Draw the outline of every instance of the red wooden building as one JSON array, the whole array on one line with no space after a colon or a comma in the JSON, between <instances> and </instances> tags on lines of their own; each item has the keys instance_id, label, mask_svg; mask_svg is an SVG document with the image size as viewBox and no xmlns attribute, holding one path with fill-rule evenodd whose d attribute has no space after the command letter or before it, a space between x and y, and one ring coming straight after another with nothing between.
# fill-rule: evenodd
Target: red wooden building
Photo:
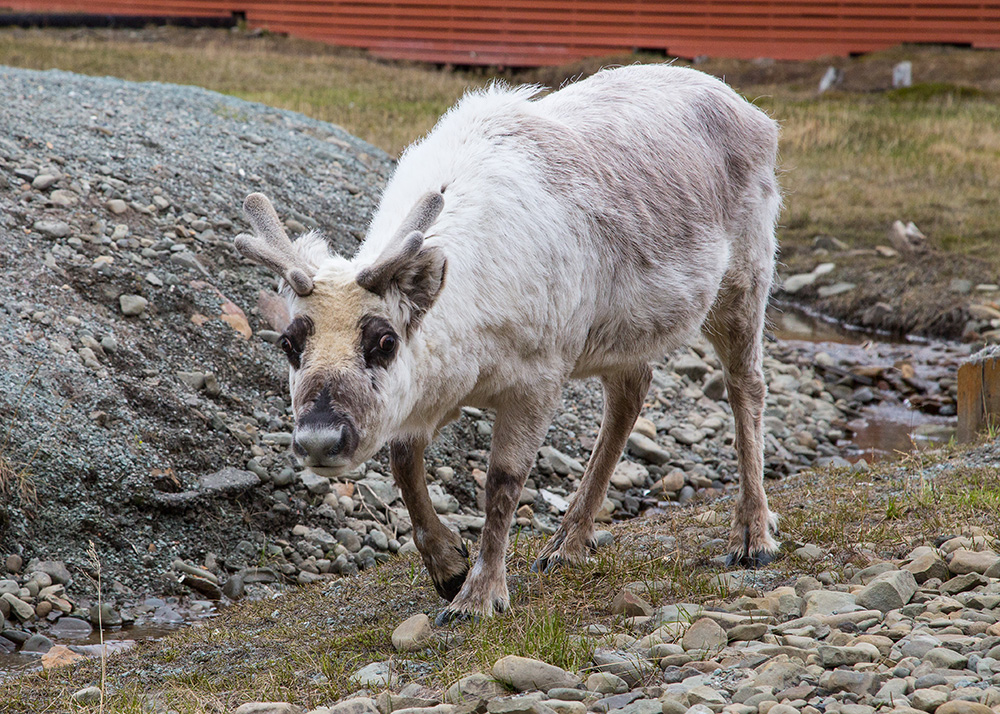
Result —
<instances>
[{"instance_id":1,"label":"red wooden building","mask_svg":"<svg viewBox=\"0 0 1000 714\"><path fill-rule=\"evenodd\" d=\"M684 2L663 0L457 0L453 2L366 0L0 0L0 7L16 11L162 17L244 17L249 26L340 45L364 48L381 57L445 63L520 66L560 64L588 56L599 56L642 48L690 58L701 55L747 58L804 59L877 50L902 43L954 44L1000 49L1000 1L974 2L965 0L867 1L790 0L726 2L719 0Z\"/></svg>"}]
</instances>

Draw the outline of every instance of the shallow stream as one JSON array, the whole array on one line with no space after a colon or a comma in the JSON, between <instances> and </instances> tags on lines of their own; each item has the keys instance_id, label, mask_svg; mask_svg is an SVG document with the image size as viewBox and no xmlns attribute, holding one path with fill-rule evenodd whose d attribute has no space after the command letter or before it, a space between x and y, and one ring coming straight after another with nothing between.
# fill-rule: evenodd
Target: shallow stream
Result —
<instances>
[{"instance_id":1,"label":"shallow stream","mask_svg":"<svg viewBox=\"0 0 1000 714\"><path fill-rule=\"evenodd\" d=\"M770 344L771 350L792 350L814 365L832 364L846 372L855 367L883 366L887 370L905 371L908 383L924 392L918 396L901 394L883 381L872 379L872 399L846 424L855 434L841 443L845 458L852 462L864 458L867 462L896 458L922 448L949 443L957 424L953 401L948 395L959 365L970 353L969 346L957 343L896 338L869 334L811 315L792 306L777 306L769 312L770 330L776 341Z\"/></svg>"}]
</instances>

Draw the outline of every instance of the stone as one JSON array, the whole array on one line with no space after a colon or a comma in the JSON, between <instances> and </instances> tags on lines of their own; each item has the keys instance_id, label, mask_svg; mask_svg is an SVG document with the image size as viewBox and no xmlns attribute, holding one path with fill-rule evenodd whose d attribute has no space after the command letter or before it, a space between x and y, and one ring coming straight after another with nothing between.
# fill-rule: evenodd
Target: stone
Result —
<instances>
[{"instance_id":1,"label":"stone","mask_svg":"<svg viewBox=\"0 0 1000 714\"><path fill-rule=\"evenodd\" d=\"M577 688L556 687L548 690L547 695L550 699L557 699L565 701L584 701L589 695L587 691Z\"/></svg>"},{"instance_id":2,"label":"stone","mask_svg":"<svg viewBox=\"0 0 1000 714\"><path fill-rule=\"evenodd\" d=\"M612 603L612 614L627 617L650 616L653 610L652 606L638 595L628 589L624 589L617 594Z\"/></svg>"},{"instance_id":3,"label":"stone","mask_svg":"<svg viewBox=\"0 0 1000 714\"><path fill-rule=\"evenodd\" d=\"M646 467L635 462L624 460L617 464L612 475L611 480L612 485L623 491L634 486L639 486L646 482L649 473ZM643 434L648 438L652 438L647 435Z\"/></svg>"},{"instance_id":4,"label":"stone","mask_svg":"<svg viewBox=\"0 0 1000 714\"><path fill-rule=\"evenodd\" d=\"M49 632L52 636L61 639L83 639L89 637L93 630L93 626L85 620L74 617L60 617L51 627Z\"/></svg>"},{"instance_id":5,"label":"stone","mask_svg":"<svg viewBox=\"0 0 1000 714\"><path fill-rule=\"evenodd\" d=\"M474 673L461 678L449 687L445 694L445 702L456 704L472 700L491 700L505 695L509 692L502 684L492 677L479 673Z\"/></svg>"},{"instance_id":6,"label":"stone","mask_svg":"<svg viewBox=\"0 0 1000 714\"><path fill-rule=\"evenodd\" d=\"M981 585L989 585L989 580L985 577L977 573L969 573L957 576L941 584L939 589L942 594L953 595L969 591Z\"/></svg>"},{"instance_id":7,"label":"stone","mask_svg":"<svg viewBox=\"0 0 1000 714\"><path fill-rule=\"evenodd\" d=\"M829 615L857 610L858 606L854 595L837 591L819 590L814 590L805 594L803 599L805 603L803 614L806 617L820 615Z\"/></svg>"},{"instance_id":8,"label":"stone","mask_svg":"<svg viewBox=\"0 0 1000 714\"><path fill-rule=\"evenodd\" d=\"M46 573L51 578L52 582L68 586L72 581L72 576L63 561L40 561L32 565L32 570Z\"/></svg>"},{"instance_id":9,"label":"stone","mask_svg":"<svg viewBox=\"0 0 1000 714\"><path fill-rule=\"evenodd\" d=\"M922 584L929 579L936 578L943 581L948 579L950 576L949 568L942 558L934 551L930 551L919 555L908 563L902 566L903 569L913 573L915 579L918 584Z\"/></svg>"},{"instance_id":10,"label":"stone","mask_svg":"<svg viewBox=\"0 0 1000 714\"><path fill-rule=\"evenodd\" d=\"M959 549L952 553L948 562L948 568L953 575L963 575L971 573L985 574L989 569L1000 561L1000 555L990 550L974 551Z\"/></svg>"},{"instance_id":11,"label":"stone","mask_svg":"<svg viewBox=\"0 0 1000 714\"><path fill-rule=\"evenodd\" d=\"M100 703L102 697L102 693L100 688L96 686L90 686L74 692L71 696L72 701L83 706L87 706Z\"/></svg>"},{"instance_id":12,"label":"stone","mask_svg":"<svg viewBox=\"0 0 1000 714\"><path fill-rule=\"evenodd\" d=\"M691 354L683 354L673 361L670 366L676 373L687 377L695 383L699 383L708 371L709 367L703 360Z\"/></svg>"},{"instance_id":13,"label":"stone","mask_svg":"<svg viewBox=\"0 0 1000 714\"><path fill-rule=\"evenodd\" d=\"M395 679L389 663L385 662L375 662L359 669L350 676L350 682L357 687L371 689L382 689L394 683Z\"/></svg>"},{"instance_id":14,"label":"stone","mask_svg":"<svg viewBox=\"0 0 1000 714\"><path fill-rule=\"evenodd\" d=\"M49 194L48 199L51 204L64 208L69 208L75 206L79 201L77 195L71 191L63 189L56 189Z\"/></svg>"},{"instance_id":15,"label":"stone","mask_svg":"<svg viewBox=\"0 0 1000 714\"><path fill-rule=\"evenodd\" d=\"M538 452L540 458L546 460L554 472L562 476L577 475L583 474L585 468L580 462L550 446L543 446Z\"/></svg>"},{"instance_id":16,"label":"stone","mask_svg":"<svg viewBox=\"0 0 1000 714\"><path fill-rule=\"evenodd\" d=\"M355 697L338 703L332 706L328 710L329 714L380 714L375 701L368 697Z\"/></svg>"},{"instance_id":17,"label":"stone","mask_svg":"<svg viewBox=\"0 0 1000 714\"><path fill-rule=\"evenodd\" d=\"M863 608L878 610L884 613L898 609L907 604L916 592L918 588L914 575L906 569L886 572L875 577L864 589L855 596L856 603Z\"/></svg>"},{"instance_id":18,"label":"stone","mask_svg":"<svg viewBox=\"0 0 1000 714\"><path fill-rule=\"evenodd\" d=\"M624 693L612 695L599 700L592 705L593 710L601 713L605 713L622 708L642 697L642 691L629 691Z\"/></svg>"},{"instance_id":19,"label":"stone","mask_svg":"<svg viewBox=\"0 0 1000 714\"><path fill-rule=\"evenodd\" d=\"M51 639L43 635L35 633L22 646L21 651L28 653L44 653L49 651L54 645Z\"/></svg>"},{"instance_id":20,"label":"stone","mask_svg":"<svg viewBox=\"0 0 1000 714\"><path fill-rule=\"evenodd\" d=\"M827 298L836 296L848 292L852 291L856 288L856 284L848 282L838 282L827 286L822 286L817 289L817 293L820 298Z\"/></svg>"},{"instance_id":21,"label":"stone","mask_svg":"<svg viewBox=\"0 0 1000 714\"><path fill-rule=\"evenodd\" d=\"M37 220L32 226L34 230L44 235L54 238L62 238L70 235L71 231L70 225L63 221L55 220Z\"/></svg>"},{"instance_id":22,"label":"stone","mask_svg":"<svg viewBox=\"0 0 1000 714\"><path fill-rule=\"evenodd\" d=\"M935 710L935 714L995 714L994 710L984 704L961 700L953 700L942 704Z\"/></svg>"},{"instance_id":23,"label":"stone","mask_svg":"<svg viewBox=\"0 0 1000 714\"><path fill-rule=\"evenodd\" d=\"M12 613L19 619L23 621L29 621L35 619L35 612L32 606L10 593L4 593L0 598L8 604Z\"/></svg>"},{"instance_id":24,"label":"stone","mask_svg":"<svg viewBox=\"0 0 1000 714\"><path fill-rule=\"evenodd\" d=\"M85 658L84 656L69 649L69 647L62 645L55 645L46 653L41 658L43 669L51 669L69 665Z\"/></svg>"},{"instance_id":25,"label":"stone","mask_svg":"<svg viewBox=\"0 0 1000 714\"><path fill-rule=\"evenodd\" d=\"M597 672L590 675L587 679L585 685L587 690L603 694L620 694L628 691L629 687L628 683L623 679L609 672Z\"/></svg>"},{"instance_id":26,"label":"stone","mask_svg":"<svg viewBox=\"0 0 1000 714\"><path fill-rule=\"evenodd\" d=\"M238 573L230 577L225 583L222 588L222 593L231 600L240 600L245 594L245 582L243 576Z\"/></svg>"},{"instance_id":27,"label":"stone","mask_svg":"<svg viewBox=\"0 0 1000 714\"><path fill-rule=\"evenodd\" d=\"M805 273L790 276L784 280L781 287L782 291L788 294L794 294L806 287L813 284L816 280L818 276L813 273Z\"/></svg>"},{"instance_id":28,"label":"stone","mask_svg":"<svg viewBox=\"0 0 1000 714\"><path fill-rule=\"evenodd\" d=\"M716 401L720 401L724 399L726 395L726 385L724 375L721 371L717 371L709 375L702 386L702 391L707 398Z\"/></svg>"},{"instance_id":29,"label":"stone","mask_svg":"<svg viewBox=\"0 0 1000 714\"><path fill-rule=\"evenodd\" d=\"M409 618L395 628L391 636L393 647L400 652L412 652L421 650L427 646L433 635L429 617L421 612Z\"/></svg>"},{"instance_id":30,"label":"stone","mask_svg":"<svg viewBox=\"0 0 1000 714\"><path fill-rule=\"evenodd\" d=\"M656 465L661 465L671 460L672 455L651 439L639 433L633 432L628 438L628 451L634 456L647 462Z\"/></svg>"},{"instance_id":31,"label":"stone","mask_svg":"<svg viewBox=\"0 0 1000 714\"><path fill-rule=\"evenodd\" d=\"M914 691L909 697L911 706L916 709L927 712L934 712L937 708L948 700L948 694L935 689L925 688Z\"/></svg>"},{"instance_id":32,"label":"stone","mask_svg":"<svg viewBox=\"0 0 1000 714\"><path fill-rule=\"evenodd\" d=\"M113 215L120 215L126 212L128 208L127 204L122 199L112 199L106 202L105 206Z\"/></svg>"},{"instance_id":33,"label":"stone","mask_svg":"<svg viewBox=\"0 0 1000 714\"><path fill-rule=\"evenodd\" d=\"M623 707L609 710L609 714L662 714L663 708L661 702L657 700L643 699L639 699Z\"/></svg>"},{"instance_id":34,"label":"stone","mask_svg":"<svg viewBox=\"0 0 1000 714\"><path fill-rule=\"evenodd\" d=\"M628 653L616 650L601 648L596 648L592 656L596 671L610 672L624 679L630 686L634 686L645 679L653 671L653 666L649 661L635 653Z\"/></svg>"},{"instance_id":35,"label":"stone","mask_svg":"<svg viewBox=\"0 0 1000 714\"><path fill-rule=\"evenodd\" d=\"M539 704L540 707L546 707L559 714L586 714L587 708L583 701L566 700L552 698L543 700ZM658 707L655 714L662 714L661 708Z\"/></svg>"},{"instance_id":36,"label":"stone","mask_svg":"<svg viewBox=\"0 0 1000 714\"><path fill-rule=\"evenodd\" d=\"M23 560L21 556L16 554L7 555L5 562L6 571L10 573L16 573L20 571L23 565Z\"/></svg>"},{"instance_id":37,"label":"stone","mask_svg":"<svg viewBox=\"0 0 1000 714\"><path fill-rule=\"evenodd\" d=\"M538 693L527 695L523 695L506 698L494 699L487 704L487 711L491 714L547 714L544 710L540 711L537 705L541 700L543 695Z\"/></svg>"},{"instance_id":38,"label":"stone","mask_svg":"<svg viewBox=\"0 0 1000 714\"><path fill-rule=\"evenodd\" d=\"M119 298L121 312L127 316L137 316L143 313L148 305L148 300L139 295L123 294Z\"/></svg>"},{"instance_id":39,"label":"stone","mask_svg":"<svg viewBox=\"0 0 1000 714\"><path fill-rule=\"evenodd\" d=\"M969 657L944 647L937 647L926 652L923 658L925 662L929 662L936 667L944 669L962 669L968 661Z\"/></svg>"},{"instance_id":40,"label":"stone","mask_svg":"<svg viewBox=\"0 0 1000 714\"><path fill-rule=\"evenodd\" d=\"M757 671L753 684L759 687L771 687L775 690L784 690L796 684L803 678L810 675L804 666L794 661L789 661L787 657L783 660L776 658L763 664Z\"/></svg>"},{"instance_id":41,"label":"stone","mask_svg":"<svg viewBox=\"0 0 1000 714\"><path fill-rule=\"evenodd\" d=\"M727 635L729 641L755 641L761 638L768 630L768 626L763 623L751 623L749 624L739 624L734 626L728 630Z\"/></svg>"},{"instance_id":42,"label":"stone","mask_svg":"<svg viewBox=\"0 0 1000 714\"><path fill-rule=\"evenodd\" d=\"M817 650L822 666L828 669L832 669L841 666L852 666L859 663L871 662L880 655L874 646L862 647L820 645Z\"/></svg>"},{"instance_id":43,"label":"stone","mask_svg":"<svg viewBox=\"0 0 1000 714\"><path fill-rule=\"evenodd\" d=\"M104 603L100 606L96 603L91 606L89 613L89 618L91 623L101 627L102 629L112 627L120 626L122 623L121 615L108 603Z\"/></svg>"},{"instance_id":44,"label":"stone","mask_svg":"<svg viewBox=\"0 0 1000 714\"><path fill-rule=\"evenodd\" d=\"M728 637L724 629L714 620L707 617L703 617L692 624L685 633L681 643L685 651L706 653L720 651L728 642Z\"/></svg>"},{"instance_id":45,"label":"stone","mask_svg":"<svg viewBox=\"0 0 1000 714\"><path fill-rule=\"evenodd\" d=\"M848 692L859 695L874 693L878 680L876 676L870 672L864 672L842 669L836 669L825 673L820 677L819 686L826 691L835 692Z\"/></svg>"},{"instance_id":46,"label":"stone","mask_svg":"<svg viewBox=\"0 0 1000 714\"><path fill-rule=\"evenodd\" d=\"M506 684L521 692L537 690L546 691L555 687L575 687L581 683L581 678L560 668L535 659L510 655L497 660L492 669L493 675L497 680Z\"/></svg>"}]
</instances>

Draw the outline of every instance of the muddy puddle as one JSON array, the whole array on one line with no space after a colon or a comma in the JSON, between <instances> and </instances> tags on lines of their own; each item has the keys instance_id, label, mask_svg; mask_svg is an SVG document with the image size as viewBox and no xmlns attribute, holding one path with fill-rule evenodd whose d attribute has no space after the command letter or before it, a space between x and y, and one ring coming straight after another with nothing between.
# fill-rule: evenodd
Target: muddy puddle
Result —
<instances>
[{"instance_id":1,"label":"muddy puddle","mask_svg":"<svg viewBox=\"0 0 1000 714\"><path fill-rule=\"evenodd\" d=\"M867 400L845 424L854 434L840 444L848 461L863 459L869 462L898 458L920 449L946 444L953 437L957 421L954 403L955 377L959 365L970 353L969 346L957 343L894 338L887 335L871 335L807 313L793 306L777 305L769 311L769 329L774 338L767 346L772 353L796 353L797 358L808 362L825 374L827 381L843 385L843 393Z\"/></svg>"},{"instance_id":2,"label":"muddy puddle","mask_svg":"<svg viewBox=\"0 0 1000 714\"><path fill-rule=\"evenodd\" d=\"M105 630L104 635L103 648L108 655L129 650L140 640L158 640L184 626L182 623L177 625L154 625L138 626L115 630ZM23 674L42 669L41 654L12 653L0 655L0 677ZM69 647L76 653L88 657L100 657L102 650L101 635L95 631L83 637L75 638L67 634L52 638L57 644Z\"/></svg>"}]
</instances>

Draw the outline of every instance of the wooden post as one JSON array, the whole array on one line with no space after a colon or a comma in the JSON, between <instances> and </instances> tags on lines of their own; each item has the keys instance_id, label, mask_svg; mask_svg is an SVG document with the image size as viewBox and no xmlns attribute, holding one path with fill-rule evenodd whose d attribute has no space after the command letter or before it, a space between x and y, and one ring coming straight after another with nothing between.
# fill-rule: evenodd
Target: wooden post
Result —
<instances>
[{"instance_id":1,"label":"wooden post","mask_svg":"<svg viewBox=\"0 0 1000 714\"><path fill-rule=\"evenodd\" d=\"M958 369L958 426L957 437L960 442L974 441L980 432L991 424L1000 424L1000 356L981 356L976 355Z\"/></svg>"}]
</instances>

